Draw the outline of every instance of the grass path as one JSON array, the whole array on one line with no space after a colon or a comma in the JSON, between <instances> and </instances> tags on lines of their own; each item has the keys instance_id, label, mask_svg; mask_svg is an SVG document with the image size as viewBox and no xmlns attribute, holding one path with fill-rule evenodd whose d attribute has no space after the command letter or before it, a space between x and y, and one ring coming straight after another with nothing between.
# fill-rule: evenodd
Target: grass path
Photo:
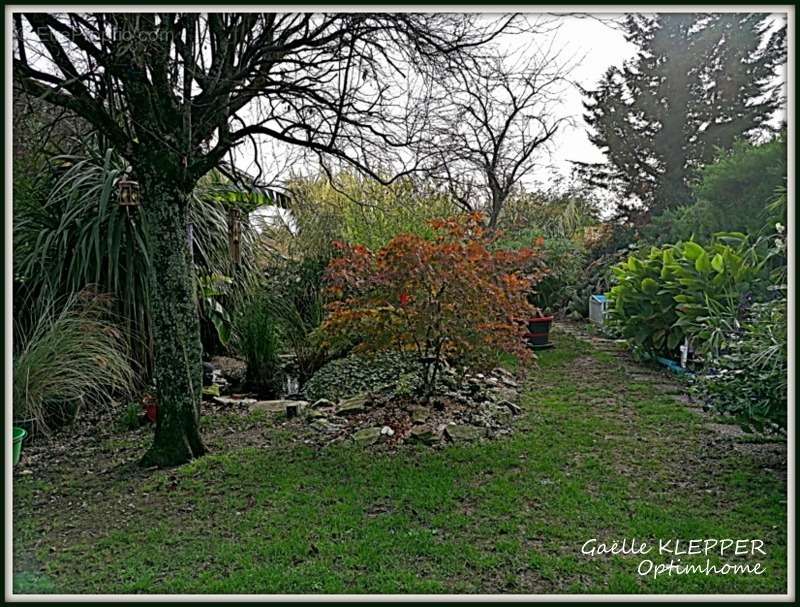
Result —
<instances>
[{"instance_id":1,"label":"grass path","mask_svg":"<svg viewBox=\"0 0 800 607\"><path fill-rule=\"evenodd\" d=\"M524 413L511 437L494 442L444 448L404 447L393 455L342 445L317 451L299 441L290 421L278 426L265 417L207 420L213 454L177 470L139 471L132 463L148 438L145 431L112 436L15 480L14 520L15 592L106 593L340 593L769 592L786 592L786 517L785 446L750 443L733 433L724 433L680 400L679 388L664 376L564 333L556 334L557 348L543 353L525 388ZM764 575L641 577L635 572L641 557L589 557L581 554L581 545L591 537L607 541L632 537L650 542L668 538L757 538L764 541Z\"/></svg>"}]
</instances>

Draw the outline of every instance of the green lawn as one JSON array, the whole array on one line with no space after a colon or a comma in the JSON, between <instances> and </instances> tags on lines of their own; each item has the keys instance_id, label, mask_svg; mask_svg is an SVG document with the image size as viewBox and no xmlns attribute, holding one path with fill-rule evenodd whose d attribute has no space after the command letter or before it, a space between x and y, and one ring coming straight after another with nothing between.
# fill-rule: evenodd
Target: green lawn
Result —
<instances>
[{"instance_id":1,"label":"green lawn","mask_svg":"<svg viewBox=\"0 0 800 607\"><path fill-rule=\"evenodd\" d=\"M105 593L548 593L652 592L665 593L786 593L786 482L779 467L786 464L783 445L753 443L713 431L699 414L687 408L665 377L559 332L556 349L543 352L529 378L523 403L526 409L512 436L495 442L443 448L403 447L396 453L366 451L346 444L317 450L302 443L291 422L277 423L273 417L206 419L213 454L177 470L139 471L133 464L147 438L145 431L119 434L95 446L88 442L37 473L14 478L14 592ZM580 546L591 537L607 541L633 537L651 542L661 538L757 538L765 541L764 575L640 577L635 573L640 557L586 557Z\"/></svg>"}]
</instances>

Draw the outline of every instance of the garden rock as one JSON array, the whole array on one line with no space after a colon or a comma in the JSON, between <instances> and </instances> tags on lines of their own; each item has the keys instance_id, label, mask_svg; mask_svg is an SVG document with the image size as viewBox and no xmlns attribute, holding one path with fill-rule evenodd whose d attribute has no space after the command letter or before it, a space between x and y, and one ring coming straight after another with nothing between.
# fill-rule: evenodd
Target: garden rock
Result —
<instances>
[{"instance_id":1,"label":"garden rock","mask_svg":"<svg viewBox=\"0 0 800 607\"><path fill-rule=\"evenodd\" d=\"M497 407L504 407L510 411L514 415L518 415L522 413L522 408L508 400L502 400L497 402Z\"/></svg>"},{"instance_id":2,"label":"garden rock","mask_svg":"<svg viewBox=\"0 0 800 607\"><path fill-rule=\"evenodd\" d=\"M367 395L358 395L340 402L336 410L337 414L344 415L348 415L365 412L366 408L366 404L368 399Z\"/></svg>"},{"instance_id":3,"label":"garden rock","mask_svg":"<svg viewBox=\"0 0 800 607\"><path fill-rule=\"evenodd\" d=\"M500 387L490 389L487 395L489 399L494 401L498 403L505 401L509 402L515 400L518 395L518 391L507 388Z\"/></svg>"},{"instance_id":4,"label":"garden rock","mask_svg":"<svg viewBox=\"0 0 800 607\"><path fill-rule=\"evenodd\" d=\"M366 428L358 431L353 434L353 439L356 444L363 445L371 445L378 441L382 435L382 427L372 427L370 428Z\"/></svg>"},{"instance_id":5,"label":"garden rock","mask_svg":"<svg viewBox=\"0 0 800 607\"><path fill-rule=\"evenodd\" d=\"M496 367L491 373L496 377L498 377L506 381L514 381L514 377L511 372L501 367Z\"/></svg>"},{"instance_id":6,"label":"garden rock","mask_svg":"<svg viewBox=\"0 0 800 607\"><path fill-rule=\"evenodd\" d=\"M208 363L215 368L225 380L234 386L240 386L245 382L247 368L246 363L242 360L236 358L223 356L215 356Z\"/></svg>"},{"instance_id":7,"label":"garden rock","mask_svg":"<svg viewBox=\"0 0 800 607\"><path fill-rule=\"evenodd\" d=\"M488 393L480 389L478 392L472 394L471 398L473 402L480 403L486 402L491 400Z\"/></svg>"},{"instance_id":8,"label":"garden rock","mask_svg":"<svg viewBox=\"0 0 800 607\"><path fill-rule=\"evenodd\" d=\"M255 401L249 406L253 410L259 410L276 413L286 412L287 407L297 406L299 410L304 408L308 405L307 401L300 401L285 399L278 400L273 400Z\"/></svg>"},{"instance_id":9,"label":"garden rock","mask_svg":"<svg viewBox=\"0 0 800 607\"><path fill-rule=\"evenodd\" d=\"M448 438L453 442L466 442L473 441L485 436L485 429L471 425L457 424L446 426L445 432Z\"/></svg>"},{"instance_id":10,"label":"garden rock","mask_svg":"<svg viewBox=\"0 0 800 607\"><path fill-rule=\"evenodd\" d=\"M435 444L439 441L439 437L435 431L432 428L424 426L414 426L411 430L408 438L409 442L424 444L430 446Z\"/></svg>"},{"instance_id":11,"label":"garden rock","mask_svg":"<svg viewBox=\"0 0 800 607\"><path fill-rule=\"evenodd\" d=\"M225 407L231 407L237 405L243 405L251 407L258 402L256 399L248 398L239 398L223 396L212 397L212 401L218 405Z\"/></svg>"},{"instance_id":12,"label":"garden rock","mask_svg":"<svg viewBox=\"0 0 800 607\"><path fill-rule=\"evenodd\" d=\"M328 419L318 419L310 424L311 427L319 432L330 434L337 432L342 429L339 425L331 423Z\"/></svg>"},{"instance_id":13,"label":"garden rock","mask_svg":"<svg viewBox=\"0 0 800 607\"><path fill-rule=\"evenodd\" d=\"M430 417L430 413L427 408L421 407L416 407L411 410L411 419L414 424L421 424L425 422Z\"/></svg>"},{"instance_id":14,"label":"garden rock","mask_svg":"<svg viewBox=\"0 0 800 607\"><path fill-rule=\"evenodd\" d=\"M468 404L473 401L468 395L461 392L447 392L445 396L461 404Z\"/></svg>"},{"instance_id":15,"label":"garden rock","mask_svg":"<svg viewBox=\"0 0 800 607\"><path fill-rule=\"evenodd\" d=\"M338 396L318 377L317 387L306 394L332 394L330 397L315 396L316 400L306 406L303 416L309 425L320 433L319 441L327 443L330 439L327 435L365 446L387 443L390 448L402 443L415 443L434 446L443 442L462 443L488 437L493 438L510 433L514 417L523 411L516 403L519 395L517 380L509 371L497 368L488 373L461 374L450 368L442 369L435 397L425 404L415 395L417 387L410 373L399 373L392 384L378 381L389 378L388 374L375 373L369 368L353 369L354 359L338 367L338 378L342 381L340 393L352 394L337 403ZM359 357L360 364L375 362Z\"/></svg>"},{"instance_id":16,"label":"garden rock","mask_svg":"<svg viewBox=\"0 0 800 607\"><path fill-rule=\"evenodd\" d=\"M519 390L519 384L516 380L512 379L505 379L501 380L504 385L515 390Z\"/></svg>"},{"instance_id":17,"label":"garden rock","mask_svg":"<svg viewBox=\"0 0 800 607\"><path fill-rule=\"evenodd\" d=\"M328 415L325 411L318 409L311 408L306 410L306 419L313 421L317 419L324 419L328 417Z\"/></svg>"},{"instance_id":18,"label":"garden rock","mask_svg":"<svg viewBox=\"0 0 800 607\"><path fill-rule=\"evenodd\" d=\"M482 405L479 411L471 416L468 421L473 425L493 429L500 428L511 423L512 414L509 409L493 404Z\"/></svg>"},{"instance_id":19,"label":"garden rock","mask_svg":"<svg viewBox=\"0 0 800 607\"><path fill-rule=\"evenodd\" d=\"M450 372L443 373L438 380L438 384L446 388L451 389L458 389L458 381L456 376L454 372L447 370Z\"/></svg>"}]
</instances>

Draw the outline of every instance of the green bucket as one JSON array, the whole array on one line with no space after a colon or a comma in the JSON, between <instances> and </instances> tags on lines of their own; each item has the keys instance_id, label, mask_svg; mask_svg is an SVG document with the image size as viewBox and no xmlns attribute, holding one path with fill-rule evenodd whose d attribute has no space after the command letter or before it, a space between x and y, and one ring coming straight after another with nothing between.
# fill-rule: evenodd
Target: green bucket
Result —
<instances>
[{"instance_id":1,"label":"green bucket","mask_svg":"<svg viewBox=\"0 0 800 607\"><path fill-rule=\"evenodd\" d=\"M27 434L26 430L22 428L17 427L13 427L13 464L15 465L19 462L21 453L22 443Z\"/></svg>"}]
</instances>

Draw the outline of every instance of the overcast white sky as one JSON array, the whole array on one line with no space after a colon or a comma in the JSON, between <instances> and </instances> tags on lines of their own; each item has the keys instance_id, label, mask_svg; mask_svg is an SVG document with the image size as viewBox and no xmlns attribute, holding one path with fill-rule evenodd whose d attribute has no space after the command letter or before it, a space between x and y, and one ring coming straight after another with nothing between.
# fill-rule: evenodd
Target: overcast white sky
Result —
<instances>
[{"instance_id":1,"label":"overcast white sky","mask_svg":"<svg viewBox=\"0 0 800 607\"><path fill-rule=\"evenodd\" d=\"M595 14L591 16L579 16L565 15L560 17L561 25L553 35L558 46L564 49L565 56L575 56L580 62L572 72L571 78L582 87L591 89L596 86L608 68L613 65L619 65L636 54L636 46L627 42L622 32L611 25L620 18L621 14ZM559 174L568 177L571 170L570 161L597 162L603 161L604 155L588 140L587 129L582 117L584 109L582 104L583 98L577 87L570 87L565 94L562 106L563 113L574 118L572 125L564 125L554 139L550 166L539 169L533 177L534 181L545 183L550 182Z\"/></svg>"},{"instance_id":2,"label":"overcast white sky","mask_svg":"<svg viewBox=\"0 0 800 607\"><path fill-rule=\"evenodd\" d=\"M560 17L562 24L555 34L557 43L583 59L572 73L573 80L586 89L594 89L610 65L618 66L636 54L637 46L626 41L623 33L616 25L624 15L619 13L595 13L590 15L564 15ZM550 167L544 167L535 174L532 181L544 184L550 183L559 175L568 178L571 172L571 161L594 162L604 162L604 155L588 140L587 127L582 117L584 110L582 103L583 97L577 88L573 87L566 93L562 109L565 114L575 117L573 124L562 128L555 138ZM785 22L786 14L773 14L773 28L779 27ZM785 111L781 111L775 119L776 125L785 118ZM758 7L742 8L742 12L758 11ZM779 77L786 83L785 74Z\"/></svg>"}]
</instances>

